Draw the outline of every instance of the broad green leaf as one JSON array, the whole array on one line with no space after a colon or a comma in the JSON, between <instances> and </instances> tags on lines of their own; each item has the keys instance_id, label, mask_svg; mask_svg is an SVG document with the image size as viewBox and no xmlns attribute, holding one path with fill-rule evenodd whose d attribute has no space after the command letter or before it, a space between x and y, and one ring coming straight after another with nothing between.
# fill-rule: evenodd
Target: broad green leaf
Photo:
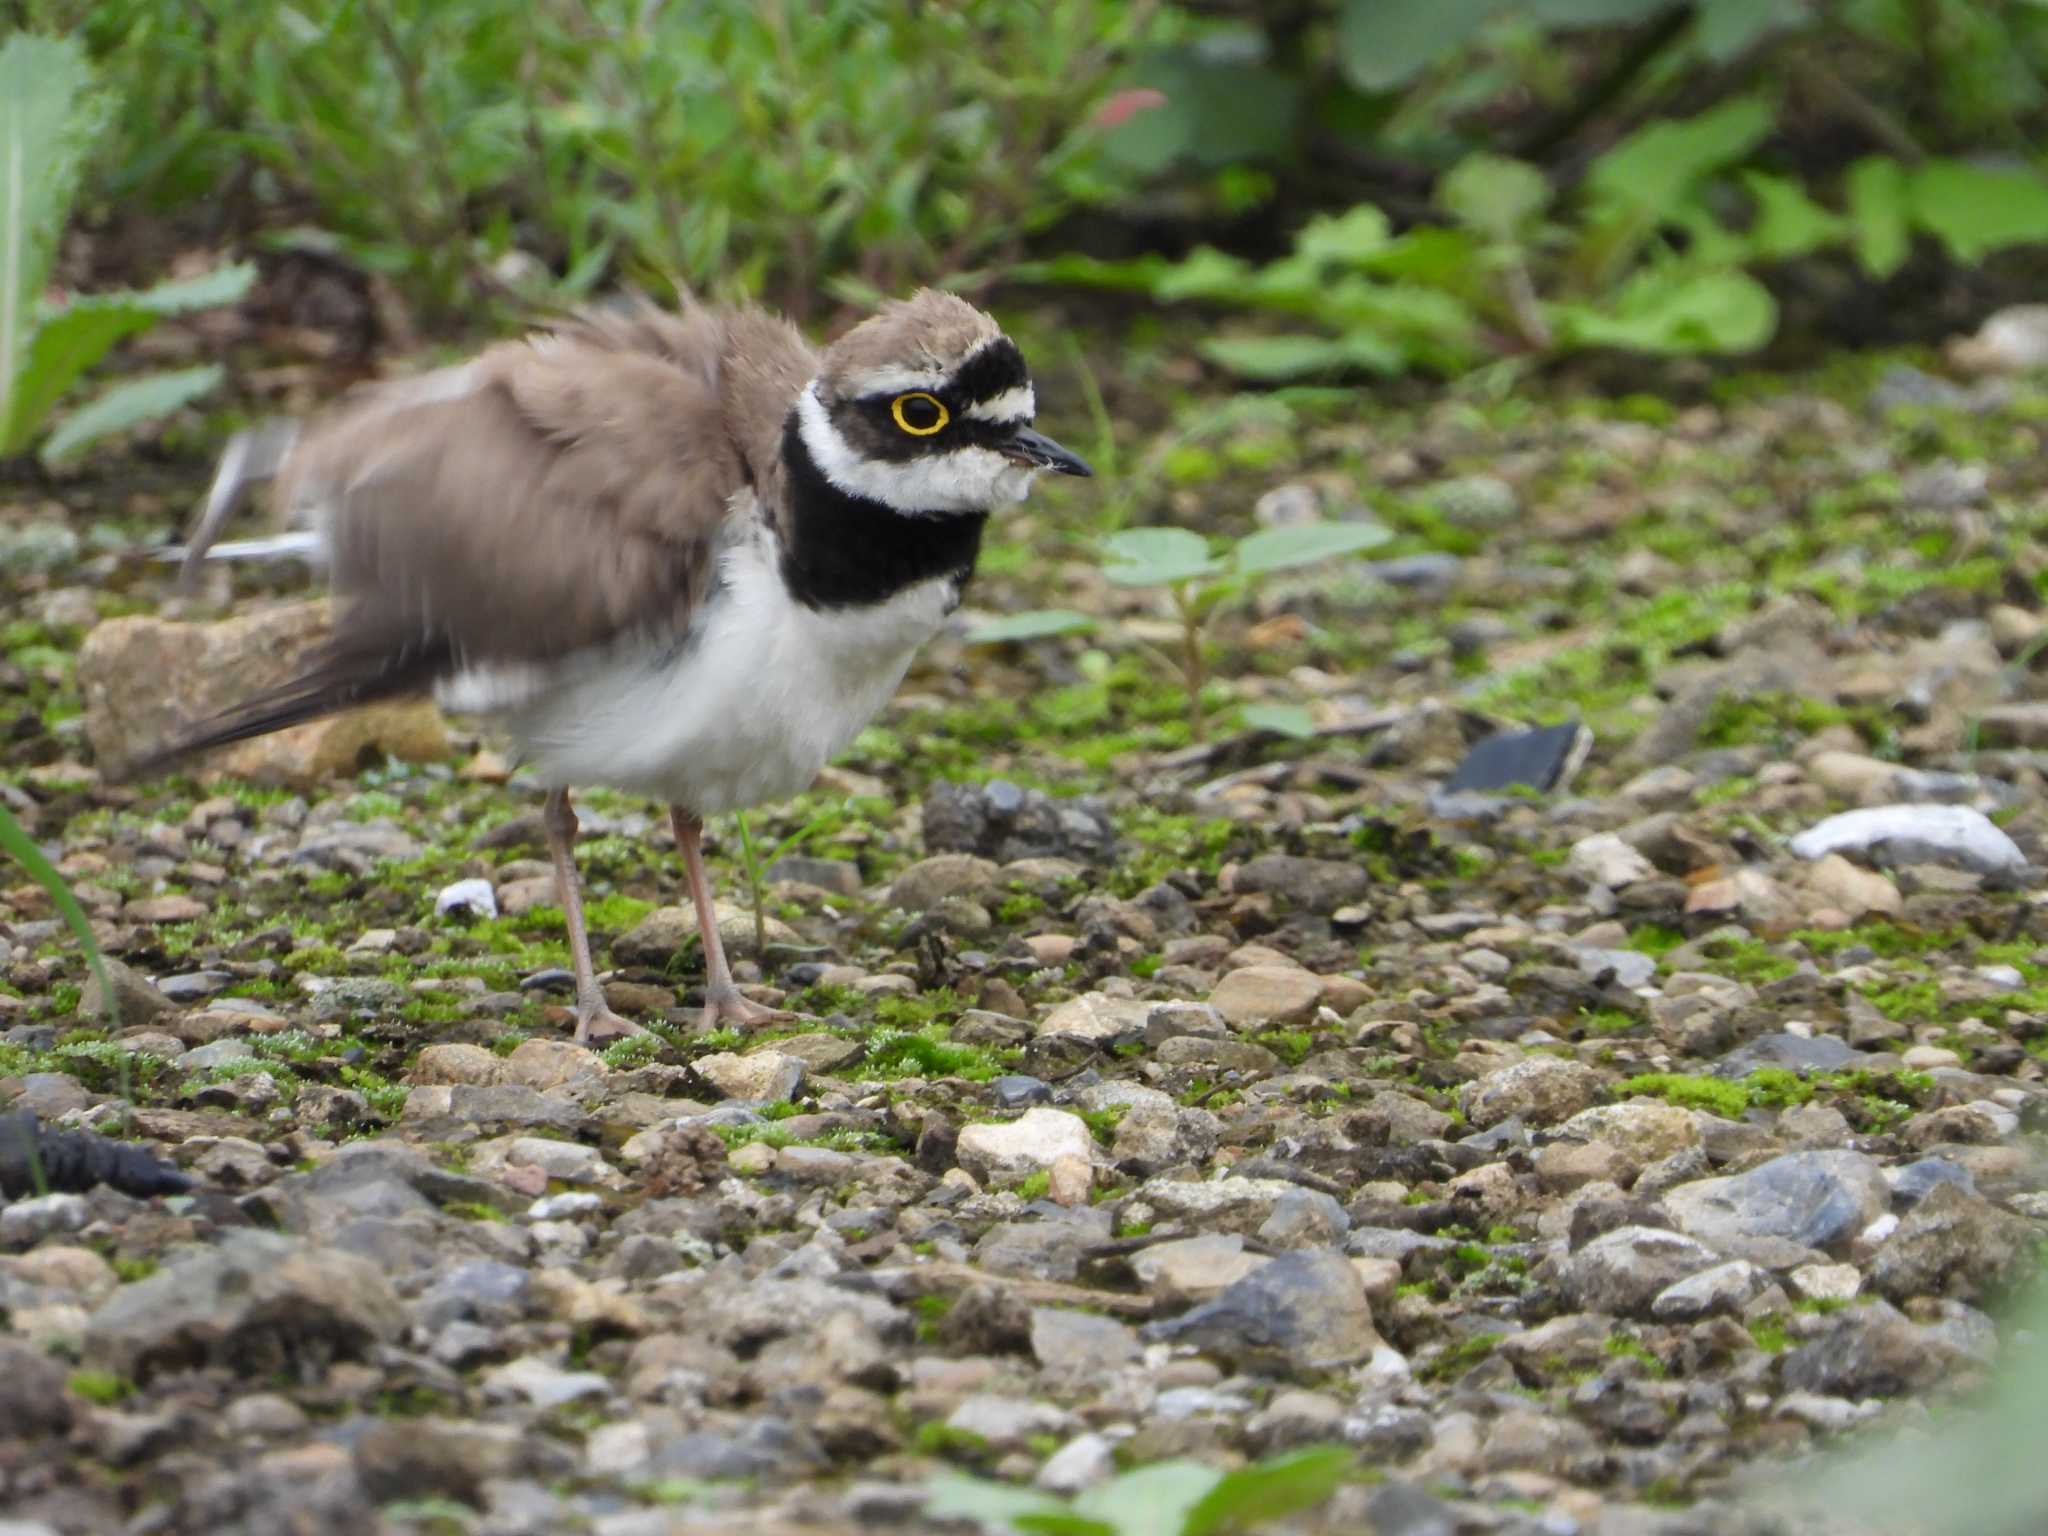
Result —
<instances>
[{"instance_id":1,"label":"broad green leaf","mask_svg":"<svg viewBox=\"0 0 2048 1536\"><path fill-rule=\"evenodd\" d=\"M56 394L39 392L42 404L32 409L18 398L35 363L31 353L40 299L77 186L85 155L106 119L107 101L93 93L93 73L84 48L76 39L43 37L17 31L0 49L0 458L22 449Z\"/></svg>"},{"instance_id":2,"label":"broad green leaf","mask_svg":"<svg viewBox=\"0 0 2048 1536\"><path fill-rule=\"evenodd\" d=\"M1436 202L1461 223L1503 244L1517 240L1528 223L1543 212L1550 200L1549 182L1540 170L1524 162L1484 152L1470 154L1443 176L1436 189Z\"/></svg>"},{"instance_id":3,"label":"broad green leaf","mask_svg":"<svg viewBox=\"0 0 2048 1536\"><path fill-rule=\"evenodd\" d=\"M1776 328L1776 304L1766 288L1745 274L1732 271L1696 272L1644 272L1624 286L1609 308L1565 304L1554 307L1562 339L1583 346L1606 346L1635 351L1672 354L1749 352L1767 343Z\"/></svg>"},{"instance_id":4,"label":"broad green leaf","mask_svg":"<svg viewBox=\"0 0 2048 1536\"><path fill-rule=\"evenodd\" d=\"M1896 159L1873 156L1858 160L1848 171L1845 187L1849 219L1858 262L1870 276L1880 279L1891 277L1903 264L1910 252L1911 194L1905 170Z\"/></svg>"},{"instance_id":5,"label":"broad green leaf","mask_svg":"<svg viewBox=\"0 0 2048 1536\"><path fill-rule=\"evenodd\" d=\"M1233 374L1258 381L1284 381L1357 369L1391 375L1404 371L1408 359L1399 348L1363 332L1336 338L1302 335L1254 336L1235 338L1212 338L1199 344L1201 354Z\"/></svg>"},{"instance_id":6,"label":"broad green leaf","mask_svg":"<svg viewBox=\"0 0 2048 1536\"><path fill-rule=\"evenodd\" d=\"M147 290L106 295L109 300L123 300L160 315L180 313L219 306L237 301L245 294L257 275L253 264L242 263L219 268L194 278L160 283Z\"/></svg>"},{"instance_id":7,"label":"broad green leaf","mask_svg":"<svg viewBox=\"0 0 2048 1536\"><path fill-rule=\"evenodd\" d=\"M1732 59L1770 33L1804 27L1812 19L1806 0L1699 0L1693 40L1710 60L1720 64Z\"/></svg>"},{"instance_id":8,"label":"broad green leaf","mask_svg":"<svg viewBox=\"0 0 2048 1536\"><path fill-rule=\"evenodd\" d=\"M1915 168L1911 174L1911 199L1917 222L1940 240L1956 261L1971 265L1990 252L2017 245L2048 242L2048 181L2032 170L1984 168L1954 160L1933 160Z\"/></svg>"},{"instance_id":9,"label":"broad green leaf","mask_svg":"<svg viewBox=\"0 0 2048 1536\"><path fill-rule=\"evenodd\" d=\"M1391 239L1391 226L1386 215L1372 204L1361 204L1340 215L1315 217L1307 224L1296 239L1296 251L1313 262L1353 263L1384 250Z\"/></svg>"},{"instance_id":10,"label":"broad green leaf","mask_svg":"<svg viewBox=\"0 0 2048 1536\"><path fill-rule=\"evenodd\" d=\"M1240 574L1251 575L1308 565L1371 548L1388 541L1391 532L1375 524L1360 522L1314 522L1259 530L1238 541L1232 557Z\"/></svg>"},{"instance_id":11,"label":"broad green leaf","mask_svg":"<svg viewBox=\"0 0 2048 1536\"><path fill-rule=\"evenodd\" d=\"M98 982L103 1006L110 1027L118 1029L119 1021L114 989L89 922L63 878L3 803L0 806L0 852L12 857L41 886L77 940Z\"/></svg>"},{"instance_id":12,"label":"broad green leaf","mask_svg":"<svg viewBox=\"0 0 2048 1536\"><path fill-rule=\"evenodd\" d=\"M1757 256L1766 260L1788 260L1805 255L1841 239L1848 229L1845 220L1811 200L1795 180L1749 171L1741 178L1757 205L1749 239Z\"/></svg>"},{"instance_id":13,"label":"broad green leaf","mask_svg":"<svg viewBox=\"0 0 2048 1536\"><path fill-rule=\"evenodd\" d=\"M931 1481L923 1512L929 1518L971 1520L980 1523L985 1531L1002 1532L1013 1530L1019 1517L1065 1514L1067 1505L1051 1495L954 1473L942 1473Z\"/></svg>"},{"instance_id":14,"label":"broad green leaf","mask_svg":"<svg viewBox=\"0 0 2048 1536\"><path fill-rule=\"evenodd\" d=\"M1366 92L1385 91L1404 84L1462 48L1495 9L1499 0L1347 0L1339 16L1337 51L1340 68L1351 84Z\"/></svg>"},{"instance_id":15,"label":"broad green leaf","mask_svg":"<svg viewBox=\"0 0 2048 1536\"><path fill-rule=\"evenodd\" d=\"M1123 531L1104 539L1101 546L1105 559L1103 576L1114 584L1136 586L1165 585L1215 574L1223 567L1209 552L1207 540L1188 530L1176 528L1143 528Z\"/></svg>"},{"instance_id":16,"label":"broad green leaf","mask_svg":"<svg viewBox=\"0 0 2048 1536\"><path fill-rule=\"evenodd\" d=\"M1746 157L1771 130L1775 118L1767 104L1757 98L1738 98L1692 118L1659 120L1635 132L1595 161L1586 178L1587 193L1598 202L1623 205L1655 218L1664 218L1686 198L1699 178L1724 169Z\"/></svg>"},{"instance_id":17,"label":"broad green leaf","mask_svg":"<svg viewBox=\"0 0 2048 1536\"><path fill-rule=\"evenodd\" d=\"M967 644L983 644L1019 641L1082 632L1093 628L1096 621L1087 615L1072 610L1049 609L1021 612L1000 618L978 627L966 636Z\"/></svg>"},{"instance_id":18,"label":"broad green leaf","mask_svg":"<svg viewBox=\"0 0 2048 1536\"><path fill-rule=\"evenodd\" d=\"M126 301L82 297L43 317L26 349L26 365L16 377L11 414L0 426L0 458L27 448L46 416L76 380L120 339L156 324L155 313Z\"/></svg>"},{"instance_id":19,"label":"broad green leaf","mask_svg":"<svg viewBox=\"0 0 2048 1536\"><path fill-rule=\"evenodd\" d=\"M1074 1513L1100 1521L1118 1536L1180 1536L1189 1513L1215 1488L1223 1474L1217 1469L1190 1460L1178 1459L1140 1467L1081 1493L1075 1500Z\"/></svg>"},{"instance_id":20,"label":"broad green leaf","mask_svg":"<svg viewBox=\"0 0 2048 1536\"><path fill-rule=\"evenodd\" d=\"M52 466L101 437L165 416L216 388L224 374L220 365L210 364L188 369L156 373L123 380L71 413L49 436L40 454L45 463Z\"/></svg>"},{"instance_id":21,"label":"broad green leaf","mask_svg":"<svg viewBox=\"0 0 2048 1536\"><path fill-rule=\"evenodd\" d=\"M1245 262L1208 247L1201 247L1177 264L1160 273L1153 285L1154 295L1163 301L1174 302L1187 299L1229 296L1241 290L1249 277L1250 270Z\"/></svg>"},{"instance_id":22,"label":"broad green leaf","mask_svg":"<svg viewBox=\"0 0 2048 1536\"><path fill-rule=\"evenodd\" d=\"M1352 1453L1341 1447L1319 1447L1267 1460L1229 1472L1188 1514L1179 1536L1215 1536L1223 1531L1245 1530L1322 1504L1337 1490L1356 1463Z\"/></svg>"},{"instance_id":23,"label":"broad green leaf","mask_svg":"<svg viewBox=\"0 0 2048 1536\"><path fill-rule=\"evenodd\" d=\"M1315 733L1313 717L1305 706L1269 703L1248 705L1240 711L1241 724L1249 729L1263 731L1297 740L1311 739Z\"/></svg>"}]
</instances>

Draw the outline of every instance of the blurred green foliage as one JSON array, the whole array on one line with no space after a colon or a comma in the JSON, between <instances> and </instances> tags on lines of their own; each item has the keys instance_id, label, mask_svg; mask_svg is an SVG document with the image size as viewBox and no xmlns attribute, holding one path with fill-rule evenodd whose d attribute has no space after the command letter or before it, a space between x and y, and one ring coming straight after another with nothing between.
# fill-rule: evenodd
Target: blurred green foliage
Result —
<instances>
[{"instance_id":1,"label":"blurred green foliage","mask_svg":"<svg viewBox=\"0 0 2048 1536\"><path fill-rule=\"evenodd\" d=\"M829 277L857 294L985 261L1078 202L1113 195L1125 184L1099 171L1088 111L1115 62L1145 41L1158 7L1143 0L986 0L970 6L771 0L300 0L295 4L167 4L160 0L27 0L29 25L83 34L109 74L120 101L102 194L115 203L204 204L241 229L310 219L370 268L398 276L430 309L453 310L540 276L571 296L607 279L680 279L709 292L771 291L800 305Z\"/></svg>"},{"instance_id":2,"label":"blurred green foliage","mask_svg":"<svg viewBox=\"0 0 2048 1536\"><path fill-rule=\"evenodd\" d=\"M51 415L89 370L120 340L150 328L166 315L232 302L246 290L255 272L247 266L227 267L190 281L162 283L148 290L53 298L46 291L86 158L109 110L82 49L70 40L17 34L0 46L0 253L0 461L25 451L42 435ZM217 386L222 370L213 365L126 378L74 410L48 434L41 453L46 462L58 462L105 435L166 415Z\"/></svg>"},{"instance_id":3,"label":"blurred green foliage","mask_svg":"<svg viewBox=\"0 0 2048 1536\"><path fill-rule=\"evenodd\" d=\"M1659 354L1749 352L1777 330L1774 266L1820 259L1881 281L1920 262L1972 265L2048 238L2048 191L2037 146L2048 123L2048 6L2027 0L967 0L949 4L768 0L0 0L0 17L86 40L110 88L114 120L87 188L103 214L155 209L218 239L324 240L399 285L437 320L473 318L496 300L550 304L621 282L766 296L799 313L936 279L970 285L1003 275L1103 285L1271 317L1226 327L1208 352L1227 371L1262 381L1325 373L1463 372L1495 361L1606 347Z\"/></svg>"}]
</instances>

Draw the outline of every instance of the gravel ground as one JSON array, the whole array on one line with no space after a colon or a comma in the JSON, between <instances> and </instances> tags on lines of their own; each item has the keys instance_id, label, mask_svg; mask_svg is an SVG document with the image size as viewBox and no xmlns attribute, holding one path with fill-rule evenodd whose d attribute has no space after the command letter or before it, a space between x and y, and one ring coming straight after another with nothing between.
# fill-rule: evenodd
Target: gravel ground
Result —
<instances>
[{"instance_id":1,"label":"gravel ground","mask_svg":"<svg viewBox=\"0 0 2048 1536\"><path fill-rule=\"evenodd\" d=\"M1717 387L1696 401L1447 402L1358 422L1355 401L1175 415L1126 475L1168 518L1211 530L1369 510L1398 535L1372 558L1274 583L1217 628L1216 741L1191 743L1177 686L1149 657L1173 632L1149 595L1106 586L1076 539L1095 506L1075 499L1011 524L972 596L990 614L1055 601L1102 617L1097 634L991 648L941 642L882 720L803 802L759 815L768 940L758 954L730 827L717 849L743 981L803 1018L745 1035L695 1029L697 962L667 832L649 805L599 793L583 800L590 907L612 1004L657 1032L594 1055L568 1043L565 960L532 791L473 733L414 713L360 737L294 741L219 781L103 782L149 704L187 707L224 668L272 661L293 572L248 572L186 606L139 547L164 531L166 500L89 483L0 498L1 797L70 878L112 960L118 1028L37 886L0 887L0 1108L141 1140L192 1176L188 1194L54 1193L0 1207L0 1529L28 1533L919 1531L926 1484L943 1467L1068 1492L1166 1456L1230 1465L1310 1444L1353 1447L1360 1476L1290 1528L1413 1536L1707 1533L1745 1528L1744 1475L1974 1394L2001 1357L2000 1302L2029 1276L2048 1218L2040 1153L2048 979L2043 853L2042 395L1951 384L1896 361ZM1551 795L1436 793L1470 745L1513 723L1575 717L1597 737L1579 778ZM1298 743L1231 728L1238 701L1305 703L1325 735ZM171 673L191 619L220 621Z\"/></svg>"}]
</instances>

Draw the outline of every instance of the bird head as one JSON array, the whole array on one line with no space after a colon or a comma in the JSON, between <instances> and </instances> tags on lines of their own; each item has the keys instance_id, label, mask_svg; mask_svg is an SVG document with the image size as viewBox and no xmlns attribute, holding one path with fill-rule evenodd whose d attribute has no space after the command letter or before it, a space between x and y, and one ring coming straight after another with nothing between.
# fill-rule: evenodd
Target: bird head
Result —
<instances>
[{"instance_id":1,"label":"bird head","mask_svg":"<svg viewBox=\"0 0 2048 1536\"><path fill-rule=\"evenodd\" d=\"M1088 477L1092 471L1079 457L1032 428L1036 399L1023 355L992 318L954 295L925 290L885 308L850 331L826 352L822 371L798 400L796 425L805 447L828 480L841 489L908 515L986 513L1023 498L1040 470Z\"/></svg>"}]
</instances>

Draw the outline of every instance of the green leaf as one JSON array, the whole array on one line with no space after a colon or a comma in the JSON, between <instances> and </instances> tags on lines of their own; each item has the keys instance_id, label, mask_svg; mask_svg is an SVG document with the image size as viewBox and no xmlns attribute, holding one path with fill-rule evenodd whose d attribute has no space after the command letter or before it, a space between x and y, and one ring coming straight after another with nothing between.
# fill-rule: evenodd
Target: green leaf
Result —
<instances>
[{"instance_id":1,"label":"green leaf","mask_svg":"<svg viewBox=\"0 0 2048 1536\"><path fill-rule=\"evenodd\" d=\"M255 279L256 269L253 264L243 263L219 268L191 279L164 282L142 291L105 295L110 300L124 300L159 315L182 313L233 303L244 295Z\"/></svg>"},{"instance_id":2,"label":"green leaf","mask_svg":"<svg viewBox=\"0 0 2048 1536\"><path fill-rule=\"evenodd\" d=\"M0 850L14 859L41 886L80 945L99 984L100 995L109 1026L118 1029L119 1023L114 988L89 922L63 878L5 806L0 803Z\"/></svg>"},{"instance_id":3,"label":"green leaf","mask_svg":"<svg viewBox=\"0 0 2048 1536\"><path fill-rule=\"evenodd\" d=\"M1361 331L1341 338L1300 335L1256 336L1208 339L1197 346L1202 355L1237 376L1260 381L1284 381L1357 369L1391 375L1405 371L1407 357L1399 348Z\"/></svg>"},{"instance_id":4,"label":"green leaf","mask_svg":"<svg viewBox=\"0 0 2048 1536\"><path fill-rule=\"evenodd\" d=\"M1345 264L1354 263L1383 251L1391 239L1391 223L1381 210L1370 204L1361 204L1340 215L1313 217L1297 237L1296 250L1309 261Z\"/></svg>"},{"instance_id":5,"label":"green leaf","mask_svg":"<svg viewBox=\"0 0 2048 1536\"><path fill-rule=\"evenodd\" d=\"M157 315L130 302L85 296L44 317L27 348L26 365L17 377L11 416L0 430L0 458L25 448L39 430L44 418L81 375L121 339L156 324Z\"/></svg>"},{"instance_id":6,"label":"green leaf","mask_svg":"<svg viewBox=\"0 0 2048 1536\"><path fill-rule=\"evenodd\" d=\"M1318 1447L1237 1469L1227 1475L1189 1512L1179 1536L1211 1536L1227 1530L1248 1529L1322 1504L1341 1486L1355 1464L1353 1453L1343 1447Z\"/></svg>"},{"instance_id":7,"label":"green leaf","mask_svg":"<svg viewBox=\"0 0 2048 1536\"><path fill-rule=\"evenodd\" d=\"M1791 260L1841 240L1849 227L1844 219L1812 201L1795 180L1749 171L1741 178L1757 205L1749 237L1756 256L1766 260Z\"/></svg>"},{"instance_id":8,"label":"green leaf","mask_svg":"<svg viewBox=\"0 0 2048 1536\"><path fill-rule=\"evenodd\" d=\"M1774 119L1769 106L1757 98L1738 98L1692 118L1659 120L1639 130L1597 159L1586 177L1587 192L1598 202L1621 205L1661 219L1686 199L1696 181L1742 160L1770 133Z\"/></svg>"},{"instance_id":9,"label":"green leaf","mask_svg":"<svg viewBox=\"0 0 2048 1536\"><path fill-rule=\"evenodd\" d=\"M968 644L987 644L1027 640L1083 632L1094 628L1096 621L1089 616L1072 610L1049 609L1021 612L996 619L975 629L965 637Z\"/></svg>"},{"instance_id":10,"label":"green leaf","mask_svg":"<svg viewBox=\"0 0 2048 1536\"><path fill-rule=\"evenodd\" d=\"M1484 152L1470 154L1442 177L1436 190L1436 200L1454 219L1494 240L1505 243L1518 239L1527 224L1543 212L1550 201L1549 182L1540 170L1524 162Z\"/></svg>"},{"instance_id":11,"label":"green leaf","mask_svg":"<svg viewBox=\"0 0 2048 1536\"><path fill-rule=\"evenodd\" d=\"M1015 1522L1024 1517L1065 1515L1065 1503L1047 1494L953 1473L943 1473L931 1480L923 1512L928 1518L970 1520L978 1523L986 1530L999 1532L1018 1528Z\"/></svg>"},{"instance_id":12,"label":"green leaf","mask_svg":"<svg viewBox=\"0 0 2048 1536\"><path fill-rule=\"evenodd\" d=\"M1366 92L1379 92L1403 85L1432 65L1452 55L1470 39L1496 7L1497 0L1348 0L1339 16L1337 48L1339 66L1349 83Z\"/></svg>"},{"instance_id":13,"label":"green leaf","mask_svg":"<svg viewBox=\"0 0 2048 1536\"><path fill-rule=\"evenodd\" d=\"M217 387L224 373L220 365L210 364L188 369L151 374L123 380L69 415L46 440L40 457L52 466L97 439L171 413Z\"/></svg>"},{"instance_id":14,"label":"green leaf","mask_svg":"<svg viewBox=\"0 0 2048 1536\"><path fill-rule=\"evenodd\" d=\"M23 449L56 393L44 393L36 409L25 406L18 395L34 366L31 350L40 300L88 151L106 119L107 102L92 93L93 73L84 48L76 39L40 37L17 31L0 49L0 458Z\"/></svg>"},{"instance_id":15,"label":"green leaf","mask_svg":"<svg viewBox=\"0 0 2048 1536\"><path fill-rule=\"evenodd\" d=\"M1081 1493L1074 1502L1075 1513L1100 1521L1117 1536L1180 1536L1190 1512L1216 1487L1223 1475L1219 1470L1190 1460L1176 1459L1135 1469Z\"/></svg>"},{"instance_id":16,"label":"green leaf","mask_svg":"<svg viewBox=\"0 0 2048 1536\"><path fill-rule=\"evenodd\" d=\"M1175 266L1163 257L1151 254L1127 260L1109 261L1078 254L1067 254L1040 261L1018 263L1007 269L1007 277L1018 282L1148 292L1153 291Z\"/></svg>"},{"instance_id":17,"label":"green leaf","mask_svg":"<svg viewBox=\"0 0 2048 1536\"><path fill-rule=\"evenodd\" d=\"M1105 557L1104 577L1115 584L1133 586L1167 585L1217 573L1223 566L1209 552L1207 541L1191 531L1177 528L1143 528L1123 531L1105 538L1100 546Z\"/></svg>"},{"instance_id":18,"label":"green leaf","mask_svg":"<svg viewBox=\"0 0 2048 1536\"><path fill-rule=\"evenodd\" d=\"M1016 1530L1030 1536L1126 1536L1118 1528L1106 1522L1092 1519L1069 1512L1057 1513L1029 1514L1016 1517L1011 1522Z\"/></svg>"},{"instance_id":19,"label":"green leaf","mask_svg":"<svg viewBox=\"0 0 2048 1536\"><path fill-rule=\"evenodd\" d=\"M1240 722L1247 729L1267 732L1295 740L1312 739L1315 733L1313 718L1306 706L1268 703L1243 706L1240 712Z\"/></svg>"},{"instance_id":20,"label":"green leaf","mask_svg":"<svg viewBox=\"0 0 2048 1536\"><path fill-rule=\"evenodd\" d=\"M1251 271L1245 262L1208 247L1201 247L1180 262L1162 271L1153 284L1153 294L1162 301L1173 302L1189 299L1228 296L1241 291Z\"/></svg>"},{"instance_id":21,"label":"green leaf","mask_svg":"<svg viewBox=\"0 0 2048 1536\"><path fill-rule=\"evenodd\" d=\"M1652 353L1679 354L1748 352L1764 345L1775 331L1777 306L1766 288L1745 274L1733 271L1689 272L1676 270L1643 272L1626 284L1608 309L1582 305L1555 306L1561 339L1583 346L1606 346Z\"/></svg>"},{"instance_id":22,"label":"green leaf","mask_svg":"<svg viewBox=\"0 0 2048 1536\"><path fill-rule=\"evenodd\" d=\"M1251 575L1309 565L1374 547L1390 539L1390 531L1375 524L1360 522L1314 522L1255 531L1238 542L1233 553L1234 564L1241 574Z\"/></svg>"},{"instance_id":23,"label":"green leaf","mask_svg":"<svg viewBox=\"0 0 2048 1536\"><path fill-rule=\"evenodd\" d=\"M1954 160L1935 160L1913 169L1909 187L1917 223L1941 240L1956 261L1971 265L1987 254L2011 246L2048 241L2048 181L2031 170L1984 168Z\"/></svg>"},{"instance_id":24,"label":"green leaf","mask_svg":"<svg viewBox=\"0 0 2048 1536\"><path fill-rule=\"evenodd\" d=\"M1906 173L1898 161L1885 157L1872 156L1859 160L1849 169L1845 184L1849 220L1857 258L1864 270L1874 278L1883 279L1898 271L1910 253L1912 200Z\"/></svg>"},{"instance_id":25,"label":"green leaf","mask_svg":"<svg viewBox=\"0 0 2048 1536\"><path fill-rule=\"evenodd\" d=\"M1726 63L1771 33L1806 26L1812 18L1806 0L1700 0L1693 38L1703 53L1715 63Z\"/></svg>"}]
</instances>

